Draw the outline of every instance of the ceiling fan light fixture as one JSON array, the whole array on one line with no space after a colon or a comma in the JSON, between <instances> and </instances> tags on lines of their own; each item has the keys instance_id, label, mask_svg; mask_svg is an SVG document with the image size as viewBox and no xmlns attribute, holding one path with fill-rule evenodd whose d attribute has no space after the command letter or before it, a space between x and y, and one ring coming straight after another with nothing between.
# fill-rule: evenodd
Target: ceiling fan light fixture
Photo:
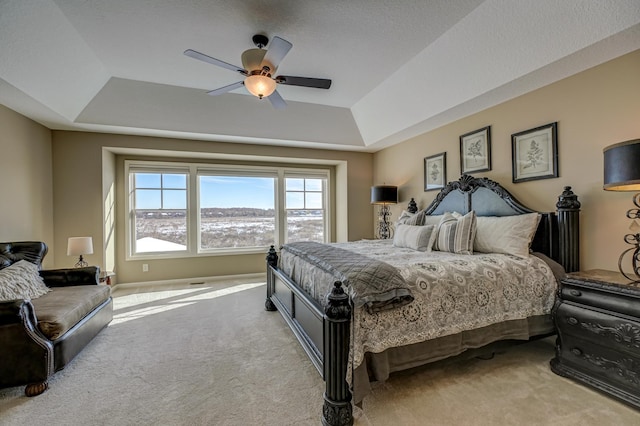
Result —
<instances>
[{"instance_id":1,"label":"ceiling fan light fixture","mask_svg":"<svg viewBox=\"0 0 640 426\"><path fill-rule=\"evenodd\" d=\"M270 95L275 91L276 87L276 82L270 77L263 75L259 75L257 74L248 76L244 81L244 85L249 92L255 96L261 99Z\"/></svg>"}]
</instances>

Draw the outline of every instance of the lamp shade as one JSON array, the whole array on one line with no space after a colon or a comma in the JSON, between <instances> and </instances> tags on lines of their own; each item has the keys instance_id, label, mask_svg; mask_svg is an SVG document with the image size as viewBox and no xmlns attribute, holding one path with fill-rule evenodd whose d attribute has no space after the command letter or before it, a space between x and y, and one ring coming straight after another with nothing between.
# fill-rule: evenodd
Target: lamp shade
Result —
<instances>
[{"instance_id":1,"label":"lamp shade","mask_svg":"<svg viewBox=\"0 0 640 426\"><path fill-rule=\"evenodd\" d=\"M92 237L70 237L68 240L68 244L67 255L72 256L78 256L88 254L92 254L93 250Z\"/></svg>"},{"instance_id":2,"label":"lamp shade","mask_svg":"<svg viewBox=\"0 0 640 426\"><path fill-rule=\"evenodd\" d=\"M614 191L640 191L640 139L636 139L615 144L604 148L604 189Z\"/></svg>"},{"instance_id":3,"label":"lamp shade","mask_svg":"<svg viewBox=\"0 0 640 426\"><path fill-rule=\"evenodd\" d=\"M396 204L398 195L397 194L397 186L382 185L371 187L371 204Z\"/></svg>"}]
</instances>

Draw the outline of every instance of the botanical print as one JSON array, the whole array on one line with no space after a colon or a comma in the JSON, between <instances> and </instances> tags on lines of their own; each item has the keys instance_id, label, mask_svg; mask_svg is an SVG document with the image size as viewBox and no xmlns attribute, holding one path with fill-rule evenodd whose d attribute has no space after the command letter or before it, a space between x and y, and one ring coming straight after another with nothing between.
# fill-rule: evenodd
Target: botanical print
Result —
<instances>
[{"instance_id":1,"label":"botanical print","mask_svg":"<svg viewBox=\"0 0 640 426\"><path fill-rule=\"evenodd\" d=\"M473 163L477 165L482 163L482 159L478 157L484 156L482 141L483 140L479 138L469 143L467 147L467 155L473 159Z\"/></svg>"},{"instance_id":2,"label":"botanical print","mask_svg":"<svg viewBox=\"0 0 640 426\"><path fill-rule=\"evenodd\" d=\"M434 182L439 182L440 180L439 178L440 174L440 170L439 166L437 162L434 162L431 167L430 176L431 174L431 181Z\"/></svg>"},{"instance_id":3,"label":"botanical print","mask_svg":"<svg viewBox=\"0 0 640 426\"><path fill-rule=\"evenodd\" d=\"M437 189L441 189L446 184L446 153L442 153L424 158L424 182L425 186L424 190L427 191Z\"/></svg>"},{"instance_id":4,"label":"botanical print","mask_svg":"<svg viewBox=\"0 0 640 426\"><path fill-rule=\"evenodd\" d=\"M550 162L547 160L549 156L548 153L550 148L548 135L540 134L534 135L536 136L524 138L519 141L519 166L520 176L543 173L549 172Z\"/></svg>"},{"instance_id":5,"label":"botanical print","mask_svg":"<svg viewBox=\"0 0 640 426\"><path fill-rule=\"evenodd\" d=\"M486 171L491 170L490 153L490 125L481 129L470 132L464 135L460 136L460 151L461 173L471 173L481 171Z\"/></svg>"},{"instance_id":6,"label":"botanical print","mask_svg":"<svg viewBox=\"0 0 640 426\"><path fill-rule=\"evenodd\" d=\"M557 123L552 123L547 125L512 135L513 182L517 182L538 179L558 177L557 138Z\"/></svg>"}]
</instances>

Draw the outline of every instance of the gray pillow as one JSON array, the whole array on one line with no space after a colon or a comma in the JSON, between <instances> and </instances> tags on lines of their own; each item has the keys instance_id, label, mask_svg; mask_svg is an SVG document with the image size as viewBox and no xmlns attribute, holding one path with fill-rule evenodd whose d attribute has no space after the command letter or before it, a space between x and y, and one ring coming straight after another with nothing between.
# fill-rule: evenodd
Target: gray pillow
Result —
<instances>
[{"instance_id":1,"label":"gray pillow","mask_svg":"<svg viewBox=\"0 0 640 426\"><path fill-rule=\"evenodd\" d=\"M393 245L397 247L408 248L419 251L430 252L436 235L435 229L434 225L419 226L400 224L396 229L393 241Z\"/></svg>"},{"instance_id":2,"label":"gray pillow","mask_svg":"<svg viewBox=\"0 0 640 426\"><path fill-rule=\"evenodd\" d=\"M396 222L396 227L401 224L419 226L424 224L424 211L420 211L416 213L410 213L404 209Z\"/></svg>"},{"instance_id":3,"label":"gray pillow","mask_svg":"<svg viewBox=\"0 0 640 426\"><path fill-rule=\"evenodd\" d=\"M440 251L450 252L458 254L472 254L476 230L476 219L475 212L472 211L461 217L457 218L452 214L447 212L443 215L438 228L434 249Z\"/></svg>"}]
</instances>

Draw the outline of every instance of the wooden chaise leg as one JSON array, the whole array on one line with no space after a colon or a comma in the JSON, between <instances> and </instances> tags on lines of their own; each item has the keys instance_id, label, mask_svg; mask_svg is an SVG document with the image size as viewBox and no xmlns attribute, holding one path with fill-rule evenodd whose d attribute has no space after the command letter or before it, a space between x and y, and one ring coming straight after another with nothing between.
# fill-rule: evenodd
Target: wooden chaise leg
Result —
<instances>
[{"instance_id":1,"label":"wooden chaise leg","mask_svg":"<svg viewBox=\"0 0 640 426\"><path fill-rule=\"evenodd\" d=\"M45 381L40 383L30 384L25 387L25 395L28 397L33 397L41 394L47 390L48 388L48 381Z\"/></svg>"},{"instance_id":2,"label":"wooden chaise leg","mask_svg":"<svg viewBox=\"0 0 640 426\"><path fill-rule=\"evenodd\" d=\"M268 311L276 311L277 309L274 303L272 302L271 297L273 293L275 284L272 270L267 266L267 296L265 302L265 309ZM271 245L266 258L267 264L276 269L278 261L278 256L276 251L274 245Z\"/></svg>"},{"instance_id":3,"label":"wooden chaise leg","mask_svg":"<svg viewBox=\"0 0 640 426\"><path fill-rule=\"evenodd\" d=\"M322 413L322 425L327 426L348 426L353 425L353 417L351 401L352 397L346 378L346 374L349 354L351 309L348 296L342 287L342 283L338 281L334 283L334 287L328 297L328 302L325 308L324 343L324 360L323 364L325 385L324 402Z\"/></svg>"}]
</instances>

